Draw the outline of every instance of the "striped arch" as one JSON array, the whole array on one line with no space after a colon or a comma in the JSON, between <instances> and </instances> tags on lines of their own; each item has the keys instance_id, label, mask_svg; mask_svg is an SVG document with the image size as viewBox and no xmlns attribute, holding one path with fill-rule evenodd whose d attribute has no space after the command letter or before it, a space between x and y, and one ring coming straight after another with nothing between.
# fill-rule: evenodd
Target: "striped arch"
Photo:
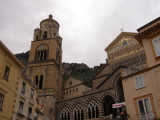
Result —
<instances>
[{"instance_id":1,"label":"striped arch","mask_svg":"<svg viewBox=\"0 0 160 120\"><path fill-rule=\"evenodd\" d=\"M93 97L89 97L86 102L87 113L87 117L88 119L92 119L99 118L99 99L95 97L91 96Z\"/></svg>"},{"instance_id":2,"label":"striped arch","mask_svg":"<svg viewBox=\"0 0 160 120\"><path fill-rule=\"evenodd\" d=\"M114 82L114 88L115 88L118 101L119 102L124 102L124 94L122 81L121 76L120 70L119 72L116 76Z\"/></svg>"},{"instance_id":3,"label":"striped arch","mask_svg":"<svg viewBox=\"0 0 160 120\"><path fill-rule=\"evenodd\" d=\"M88 107L88 105L92 104L90 103L95 103L95 104L99 103L99 99L97 97L93 96L89 97L88 98L85 102L85 106Z\"/></svg>"},{"instance_id":4,"label":"striped arch","mask_svg":"<svg viewBox=\"0 0 160 120\"><path fill-rule=\"evenodd\" d=\"M116 95L111 93L111 92L106 91L106 92L102 94L100 101L101 103L105 103L104 102L106 96L111 96L115 101L116 99Z\"/></svg>"},{"instance_id":5,"label":"striped arch","mask_svg":"<svg viewBox=\"0 0 160 120\"><path fill-rule=\"evenodd\" d=\"M57 107L59 107L58 111L59 110L58 112L60 113L67 110L70 110L70 105L66 103L64 103L60 106Z\"/></svg>"},{"instance_id":6,"label":"striped arch","mask_svg":"<svg viewBox=\"0 0 160 120\"><path fill-rule=\"evenodd\" d=\"M120 72L118 73L117 74L114 79L113 84L114 84L114 88L117 88L118 85L120 80L121 80L121 73Z\"/></svg>"},{"instance_id":7,"label":"striped arch","mask_svg":"<svg viewBox=\"0 0 160 120\"><path fill-rule=\"evenodd\" d=\"M72 110L76 108L82 106L80 107L84 107L84 103L80 100L76 100L76 102L75 100L71 107Z\"/></svg>"}]
</instances>

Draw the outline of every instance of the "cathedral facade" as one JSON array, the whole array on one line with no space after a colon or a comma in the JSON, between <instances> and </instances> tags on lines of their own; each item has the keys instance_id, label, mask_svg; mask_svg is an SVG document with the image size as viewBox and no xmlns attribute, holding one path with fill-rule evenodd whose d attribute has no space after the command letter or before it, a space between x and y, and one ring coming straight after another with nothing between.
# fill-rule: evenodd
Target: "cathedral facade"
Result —
<instances>
[{"instance_id":1,"label":"cathedral facade","mask_svg":"<svg viewBox=\"0 0 160 120\"><path fill-rule=\"evenodd\" d=\"M38 96L37 98L42 105L43 111L43 120L79 120L100 118L104 118L111 115L115 118L121 111L121 109L113 109L111 104L121 103L125 102L123 89L121 77L121 72L122 68L127 68L127 72L131 74L132 73L146 68L145 55L143 48L137 41L135 37L138 33L121 32L105 50L108 56L108 59L106 59L106 64L92 79L92 88L88 87L83 87L89 89L81 94L77 95L69 95L73 97L64 97L64 93L67 92L67 89L72 89L70 87L62 88L62 80L61 76L62 72L62 39L59 35L59 23L53 19L52 20L52 15L49 15L49 18L44 20L40 22L40 28L34 29L34 35L33 40L31 43L30 53L29 58L28 65L26 69L27 76L34 82L38 89ZM72 80L72 84L74 85L74 80ZM69 81L68 84L71 84ZM73 87L72 85L69 86Z\"/></svg>"},{"instance_id":2,"label":"cathedral facade","mask_svg":"<svg viewBox=\"0 0 160 120\"><path fill-rule=\"evenodd\" d=\"M140 45L134 37L138 34L137 33L123 32L122 31L113 41L105 50L108 56L108 58L106 61L106 65L93 77L92 82L92 90L85 92L81 95L73 98L68 98L67 100L62 98L61 100L56 103L56 119L59 120L74 120L95 119L104 119L110 116L111 114L114 119L117 115L119 115L122 110L121 108L117 108L113 109L111 104L121 103L125 102L124 95L124 94L121 77L122 78L121 72L122 73L122 68L127 68L127 74L131 74L132 73L146 68L145 58L146 60L146 58L143 47Z\"/></svg>"}]
</instances>

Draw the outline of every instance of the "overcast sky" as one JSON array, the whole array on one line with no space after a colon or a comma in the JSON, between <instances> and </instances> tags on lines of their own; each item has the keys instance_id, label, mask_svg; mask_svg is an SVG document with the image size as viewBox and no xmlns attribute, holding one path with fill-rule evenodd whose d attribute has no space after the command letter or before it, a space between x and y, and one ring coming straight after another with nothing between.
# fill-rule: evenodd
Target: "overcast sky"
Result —
<instances>
[{"instance_id":1,"label":"overcast sky","mask_svg":"<svg viewBox=\"0 0 160 120\"><path fill-rule=\"evenodd\" d=\"M160 16L160 0L0 0L0 39L14 54L29 51L31 42L33 39L33 35L34 29L39 27L39 23L44 19L48 18L48 14L52 14L54 19L59 22L60 26L60 35L63 39L63 62L85 63L89 66L92 67L101 63L105 63L105 59L108 57L104 50L114 39L120 32L122 27L124 32L135 32L140 27L156 18Z\"/></svg>"}]
</instances>

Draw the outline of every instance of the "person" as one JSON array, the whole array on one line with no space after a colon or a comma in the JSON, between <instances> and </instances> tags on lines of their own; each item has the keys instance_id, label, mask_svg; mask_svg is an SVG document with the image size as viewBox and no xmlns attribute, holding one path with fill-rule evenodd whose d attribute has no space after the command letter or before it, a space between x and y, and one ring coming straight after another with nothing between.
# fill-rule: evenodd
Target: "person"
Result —
<instances>
[{"instance_id":1,"label":"person","mask_svg":"<svg viewBox=\"0 0 160 120\"><path fill-rule=\"evenodd\" d=\"M110 113L109 119L113 119L113 115L111 114Z\"/></svg>"},{"instance_id":2,"label":"person","mask_svg":"<svg viewBox=\"0 0 160 120\"><path fill-rule=\"evenodd\" d=\"M123 110L120 114L121 118L124 119L124 113Z\"/></svg>"}]
</instances>

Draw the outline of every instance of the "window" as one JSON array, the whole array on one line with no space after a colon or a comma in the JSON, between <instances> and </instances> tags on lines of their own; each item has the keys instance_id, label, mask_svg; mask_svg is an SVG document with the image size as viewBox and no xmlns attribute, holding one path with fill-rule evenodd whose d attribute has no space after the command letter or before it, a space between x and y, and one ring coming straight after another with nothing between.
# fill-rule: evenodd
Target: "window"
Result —
<instances>
[{"instance_id":1,"label":"window","mask_svg":"<svg viewBox=\"0 0 160 120\"><path fill-rule=\"evenodd\" d=\"M24 103L21 101L20 100L19 107L18 113L22 114L23 113L23 109Z\"/></svg>"},{"instance_id":2,"label":"window","mask_svg":"<svg viewBox=\"0 0 160 120\"><path fill-rule=\"evenodd\" d=\"M32 108L30 106L28 109L28 118L32 119L31 118L32 114Z\"/></svg>"},{"instance_id":3,"label":"window","mask_svg":"<svg viewBox=\"0 0 160 120\"><path fill-rule=\"evenodd\" d=\"M31 88L30 94L30 98L33 99L34 94L34 90Z\"/></svg>"},{"instance_id":4,"label":"window","mask_svg":"<svg viewBox=\"0 0 160 120\"><path fill-rule=\"evenodd\" d=\"M60 67L60 53L59 49L57 49L56 58L56 62L59 67Z\"/></svg>"},{"instance_id":5,"label":"window","mask_svg":"<svg viewBox=\"0 0 160 120\"><path fill-rule=\"evenodd\" d=\"M160 56L160 37L157 38L152 41L153 43L154 48L156 55L156 57Z\"/></svg>"},{"instance_id":6,"label":"window","mask_svg":"<svg viewBox=\"0 0 160 120\"><path fill-rule=\"evenodd\" d=\"M10 71L10 68L6 65L4 73L4 79L8 80Z\"/></svg>"},{"instance_id":7,"label":"window","mask_svg":"<svg viewBox=\"0 0 160 120\"><path fill-rule=\"evenodd\" d=\"M78 88L76 88L77 93L78 92Z\"/></svg>"},{"instance_id":8,"label":"window","mask_svg":"<svg viewBox=\"0 0 160 120\"><path fill-rule=\"evenodd\" d=\"M41 75L40 78L39 85L39 89L42 89L43 87L43 75Z\"/></svg>"},{"instance_id":9,"label":"window","mask_svg":"<svg viewBox=\"0 0 160 120\"><path fill-rule=\"evenodd\" d=\"M38 34L36 37L36 40L38 40Z\"/></svg>"},{"instance_id":10,"label":"window","mask_svg":"<svg viewBox=\"0 0 160 120\"><path fill-rule=\"evenodd\" d=\"M38 88L38 76L35 76L35 83Z\"/></svg>"},{"instance_id":11,"label":"window","mask_svg":"<svg viewBox=\"0 0 160 120\"><path fill-rule=\"evenodd\" d=\"M45 31L43 35L43 39L46 39L47 37L47 32Z\"/></svg>"},{"instance_id":12,"label":"window","mask_svg":"<svg viewBox=\"0 0 160 120\"><path fill-rule=\"evenodd\" d=\"M37 60L42 61L47 59L48 50L48 46L44 44L40 45L37 47L36 57L34 58Z\"/></svg>"},{"instance_id":13,"label":"window","mask_svg":"<svg viewBox=\"0 0 160 120\"><path fill-rule=\"evenodd\" d=\"M125 39L122 43L123 45L127 45L127 41Z\"/></svg>"},{"instance_id":14,"label":"window","mask_svg":"<svg viewBox=\"0 0 160 120\"><path fill-rule=\"evenodd\" d=\"M71 87L72 83L71 80L69 84L70 84Z\"/></svg>"},{"instance_id":15,"label":"window","mask_svg":"<svg viewBox=\"0 0 160 120\"><path fill-rule=\"evenodd\" d=\"M144 81L142 76L139 76L135 78L135 83L136 89L139 89L144 87L145 85L144 86Z\"/></svg>"},{"instance_id":16,"label":"window","mask_svg":"<svg viewBox=\"0 0 160 120\"><path fill-rule=\"evenodd\" d=\"M22 91L21 89L22 94L25 94L26 83L24 81L22 84Z\"/></svg>"},{"instance_id":17,"label":"window","mask_svg":"<svg viewBox=\"0 0 160 120\"><path fill-rule=\"evenodd\" d=\"M150 100L149 98L145 98L137 101L138 102L138 106L140 117L140 119L144 120L149 119L153 119L154 118L154 114L153 114L151 105Z\"/></svg>"},{"instance_id":18,"label":"window","mask_svg":"<svg viewBox=\"0 0 160 120\"><path fill-rule=\"evenodd\" d=\"M38 89L42 89L43 87L43 76L42 74L39 78L39 76L35 76L35 83Z\"/></svg>"},{"instance_id":19,"label":"window","mask_svg":"<svg viewBox=\"0 0 160 120\"><path fill-rule=\"evenodd\" d=\"M4 94L3 96L0 92L0 112L2 109L4 98Z\"/></svg>"},{"instance_id":20,"label":"window","mask_svg":"<svg viewBox=\"0 0 160 120\"><path fill-rule=\"evenodd\" d=\"M46 56L47 52L46 50L42 51L44 50L40 51L38 51L38 60L42 61L40 60L46 60Z\"/></svg>"}]
</instances>

